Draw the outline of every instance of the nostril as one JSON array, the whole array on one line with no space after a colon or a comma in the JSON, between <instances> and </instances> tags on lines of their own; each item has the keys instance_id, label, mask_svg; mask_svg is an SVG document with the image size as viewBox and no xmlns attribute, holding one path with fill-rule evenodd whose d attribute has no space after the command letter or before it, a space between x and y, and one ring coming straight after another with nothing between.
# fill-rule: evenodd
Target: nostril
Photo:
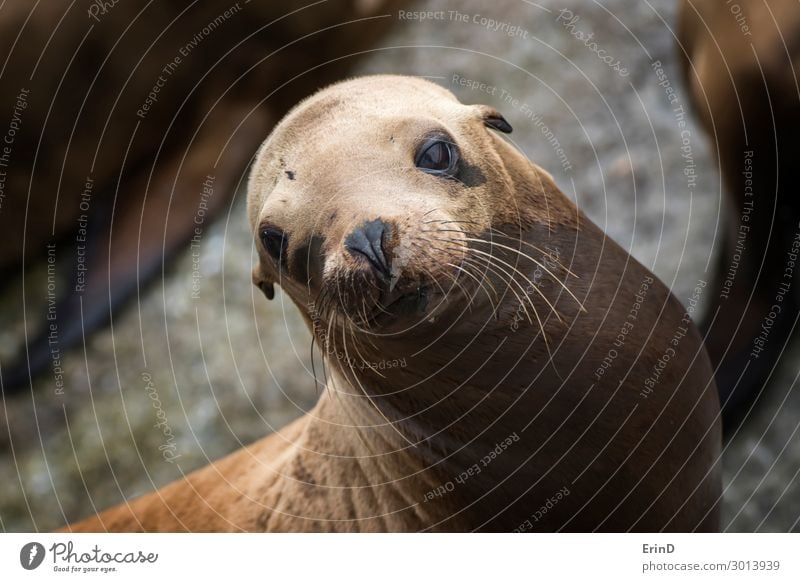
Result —
<instances>
[{"instance_id":1,"label":"nostril","mask_svg":"<svg viewBox=\"0 0 800 582\"><path fill-rule=\"evenodd\" d=\"M284 231L274 227L263 227L260 232L260 236L262 244L267 253L274 259L281 262L285 257L287 251L288 239Z\"/></svg>"},{"instance_id":2,"label":"nostril","mask_svg":"<svg viewBox=\"0 0 800 582\"><path fill-rule=\"evenodd\" d=\"M388 230L387 225L380 219L367 221L353 231L345 240L345 246L350 253L355 256L360 255L366 258L375 270L387 277L390 277L390 267L383 249L384 239Z\"/></svg>"}]
</instances>

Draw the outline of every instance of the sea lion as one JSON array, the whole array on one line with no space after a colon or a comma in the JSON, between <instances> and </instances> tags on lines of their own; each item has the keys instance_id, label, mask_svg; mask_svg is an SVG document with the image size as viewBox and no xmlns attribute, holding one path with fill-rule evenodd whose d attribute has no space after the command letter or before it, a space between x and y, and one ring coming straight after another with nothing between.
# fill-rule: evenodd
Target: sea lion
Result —
<instances>
[{"instance_id":1,"label":"sea lion","mask_svg":"<svg viewBox=\"0 0 800 582\"><path fill-rule=\"evenodd\" d=\"M424 79L373 75L333 85L296 106L273 131L257 155L249 180L248 211L258 257L252 280L271 299L278 284L302 314L324 354L326 386L314 410L282 430L156 492L67 527L71 531L611 531L714 531L718 522L720 433L718 401L710 363L688 313L657 278L593 225L557 187L551 176L499 136L512 127L492 106L461 104L449 91Z\"/></svg>"},{"instance_id":2,"label":"sea lion","mask_svg":"<svg viewBox=\"0 0 800 582\"><path fill-rule=\"evenodd\" d=\"M327 2L181 2L170 0L148 3L53 0L40 3L10 0L0 6L0 44L4 58L0 66L0 230L5 235L0 250L0 281L6 283L26 276L31 264L47 256L57 281L47 290L26 281L34 290L17 312L30 311L25 338L34 338L15 364L3 362L2 386L6 392L30 386L31 379L92 329L108 321L114 309L165 268L171 257L193 237L199 237L215 215L231 201L263 136L297 100L344 76L394 21L392 12L403 0L339 0ZM38 307L47 295L47 319Z\"/></svg>"},{"instance_id":3,"label":"sea lion","mask_svg":"<svg viewBox=\"0 0 800 582\"><path fill-rule=\"evenodd\" d=\"M707 295L710 300L702 326L710 356L718 370L717 377L727 433L735 428L769 378L795 329L800 307L796 270L800 244L800 202L795 194L800 180L800 149L796 137L800 129L800 4L794 0L741 0L733 4L704 1L683 1L680 13L679 42L687 87L694 107L718 157L727 197L723 209L719 261Z\"/></svg>"}]
</instances>

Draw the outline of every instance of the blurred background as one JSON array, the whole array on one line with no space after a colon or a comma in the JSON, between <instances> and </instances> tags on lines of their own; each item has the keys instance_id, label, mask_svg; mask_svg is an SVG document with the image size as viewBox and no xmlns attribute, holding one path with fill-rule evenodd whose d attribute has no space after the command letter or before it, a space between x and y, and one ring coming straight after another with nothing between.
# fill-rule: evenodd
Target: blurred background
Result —
<instances>
[{"instance_id":1,"label":"blurred background","mask_svg":"<svg viewBox=\"0 0 800 582\"><path fill-rule=\"evenodd\" d=\"M188 241L152 282L140 288L125 309L115 311L113 321L62 355L63 392L51 369L35 378L31 389L4 395L0 420L0 528L4 531L49 530L163 485L277 429L312 408L317 398L311 367L311 340L293 305L279 292L271 303L250 283L255 253L246 220L243 168L230 183L237 185L191 246ZM609 235L655 273L685 302L698 282L711 279L722 200L720 178L705 134L696 126L683 85L676 45L677 2L563 1L449 2L423 0L411 3L358 2L390 24L353 63L331 75L390 73L424 76L453 91L462 102L493 104L515 128L510 139L532 160L552 173L562 190ZM783 362L754 412L724 448L723 528L727 531L798 531L800 452L796 435L800 418L800 398L793 389L800 367L796 344L788 347ZM0 296L0 358L4 368L46 308L47 261L27 261L25 279L11 278ZM283 71L260 86L262 98L301 71ZM313 71L292 95L297 100L314 89L317 79ZM690 181L682 153L688 139L696 169ZM42 47L17 47L35 61ZM400 11L440 11L423 19ZM11 117L12 105L0 112L0 128ZM347 23L352 16L344 9L331 22ZM688 134L681 132L679 106L685 110ZM141 237L161 236L142 223ZM285 31L286 43L305 32ZM187 29L183 46L199 31ZM670 101L666 86L675 89L677 101ZM193 191L196 205L202 193L198 183Z\"/></svg>"}]
</instances>

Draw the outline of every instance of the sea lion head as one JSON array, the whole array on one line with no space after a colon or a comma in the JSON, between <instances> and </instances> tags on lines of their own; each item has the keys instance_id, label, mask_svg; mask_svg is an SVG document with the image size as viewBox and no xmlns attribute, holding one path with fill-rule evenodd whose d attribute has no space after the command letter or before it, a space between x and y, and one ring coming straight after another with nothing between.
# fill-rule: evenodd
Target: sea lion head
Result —
<instances>
[{"instance_id":1,"label":"sea lion head","mask_svg":"<svg viewBox=\"0 0 800 582\"><path fill-rule=\"evenodd\" d=\"M411 333L443 320L458 321L458 314L492 302L483 282L492 272L487 252L479 243L508 224L519 227L543 218L545 208L532 199L551 187L548 178L498 135L512 131L507 121L491 106L461 104L448 90L419 78L373 75L335 84L300 103L278 124L259 151L249 181L248 212L259 260L253 280L271 299L277 282L317 328L348 321L354 329L376 333Z\"/></svg>"}]
</instances>

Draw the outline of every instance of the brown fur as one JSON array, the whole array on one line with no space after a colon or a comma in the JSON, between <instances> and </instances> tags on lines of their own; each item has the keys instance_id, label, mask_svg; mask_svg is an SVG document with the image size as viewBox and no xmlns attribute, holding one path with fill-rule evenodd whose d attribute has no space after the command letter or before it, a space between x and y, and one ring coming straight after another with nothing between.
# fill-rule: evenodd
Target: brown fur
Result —
<instances>
[{"instance_id":1,"label":"brown fur","mask_svg":"<svg viewBox=\"0 0 800 582\"><path fill-rule=\"evenodd\" d=\"M149 281L198 230L197 217L202 200L205 224L230 203L264 134L300 99L344 76L395 20L393 13L405 0L335 0L313 4L302 0L242 2L233 0L118 2L93 18L86 12L99 4L91 0L51 0L35 3L24 0L0 2L0 43L2 47L0 117L7 128L21 91L28 90L8 162L2 166L0 206L0 287L25 271L19 267L46 256L48 242L57 244L58 298L57 320L33 319L25 338L34 338L14 366L2 366L5 392L30 387L30 369L34 375L52 363L48 335L55 324L62 353L110 317L109 313ZM213 175L213 196L200 200L207 177ZM87 201L81 196L89 177L93 182ZM77 232L80 218L87 232ZM82 266L85 279L75 277ZM75 249L79 235L84 248Z\"/></svg>"},{"instance_id":2,"label":"brown fur","mask_svg":"<svg viewBox=\"0 0 800 582\"><path fill-rule=\"evenodd\" d=\"M685 310L651 274L579 213L548 176L483 124L491 108L462 105L448 92L424 80L377 75L334 85L297 106L276 129L258 154L249 185L249 214L260 256L253 278L262 287L278 283L298 306L326 354L328 385L314 410L285 429L163 489L69 527L73 531L103 530L388 531L543 530L714 530L720 487L717 465L720 442L716 392L707 358L692 323L681 322ZM361 317L388 296L362 262L345 252L342 239L363 221L380 218L393 226L388 246L396 262L410 248L397 288L428 287L428 308L398 313L381 323ZM463 165L456 181L426 174L414 167L414 152L420 137L433 129L446 129L460 149ZM592 378L625 322L643 281L651 281L645 300L617 358L599 381ZM285 265L278 266L257 240L264 223L284 229L289 237ZM641 397L644 383L679 327L688 329L649 397ZM483 274L473 264L481 247L490 250L492 269ZM376 370L358 364L404 358L408 365ZM533 278L537 261L546 267L535 291L520 273ZM448 264L471 268L473 280ZM521 300L530 317L518 321ZM570 492L553 503L551 499L564 487ZM338 288L339 293L328 303L325 293Z\"/></svg>"},{"instance_id":3,"label":"brown fur","mask_svg":"<svg viewBox=\"0 0 800 582\"><path fill-rule=\"evenodd\" d=\"M680 17L680 45L690 97L718 157L726 191L719 236L720 257L715 278L709 287L706 343L713 362L720 367L717 376L723 402L727 401L726 426L731 430L768 379L789 338L800 307L796 290L781 298L778 317L769 321L771 332L757 357L752 356L754 341L776 302L779 286L787 282L796 288L796 277L786 277L787 254L800 227L800 205L796 193L799 177L797 136L800 126L800 4L795 0L743 0L735 4L742 12L736 16L728 4L707 0L683 1Z\"/></svg>"}]
</instances>

